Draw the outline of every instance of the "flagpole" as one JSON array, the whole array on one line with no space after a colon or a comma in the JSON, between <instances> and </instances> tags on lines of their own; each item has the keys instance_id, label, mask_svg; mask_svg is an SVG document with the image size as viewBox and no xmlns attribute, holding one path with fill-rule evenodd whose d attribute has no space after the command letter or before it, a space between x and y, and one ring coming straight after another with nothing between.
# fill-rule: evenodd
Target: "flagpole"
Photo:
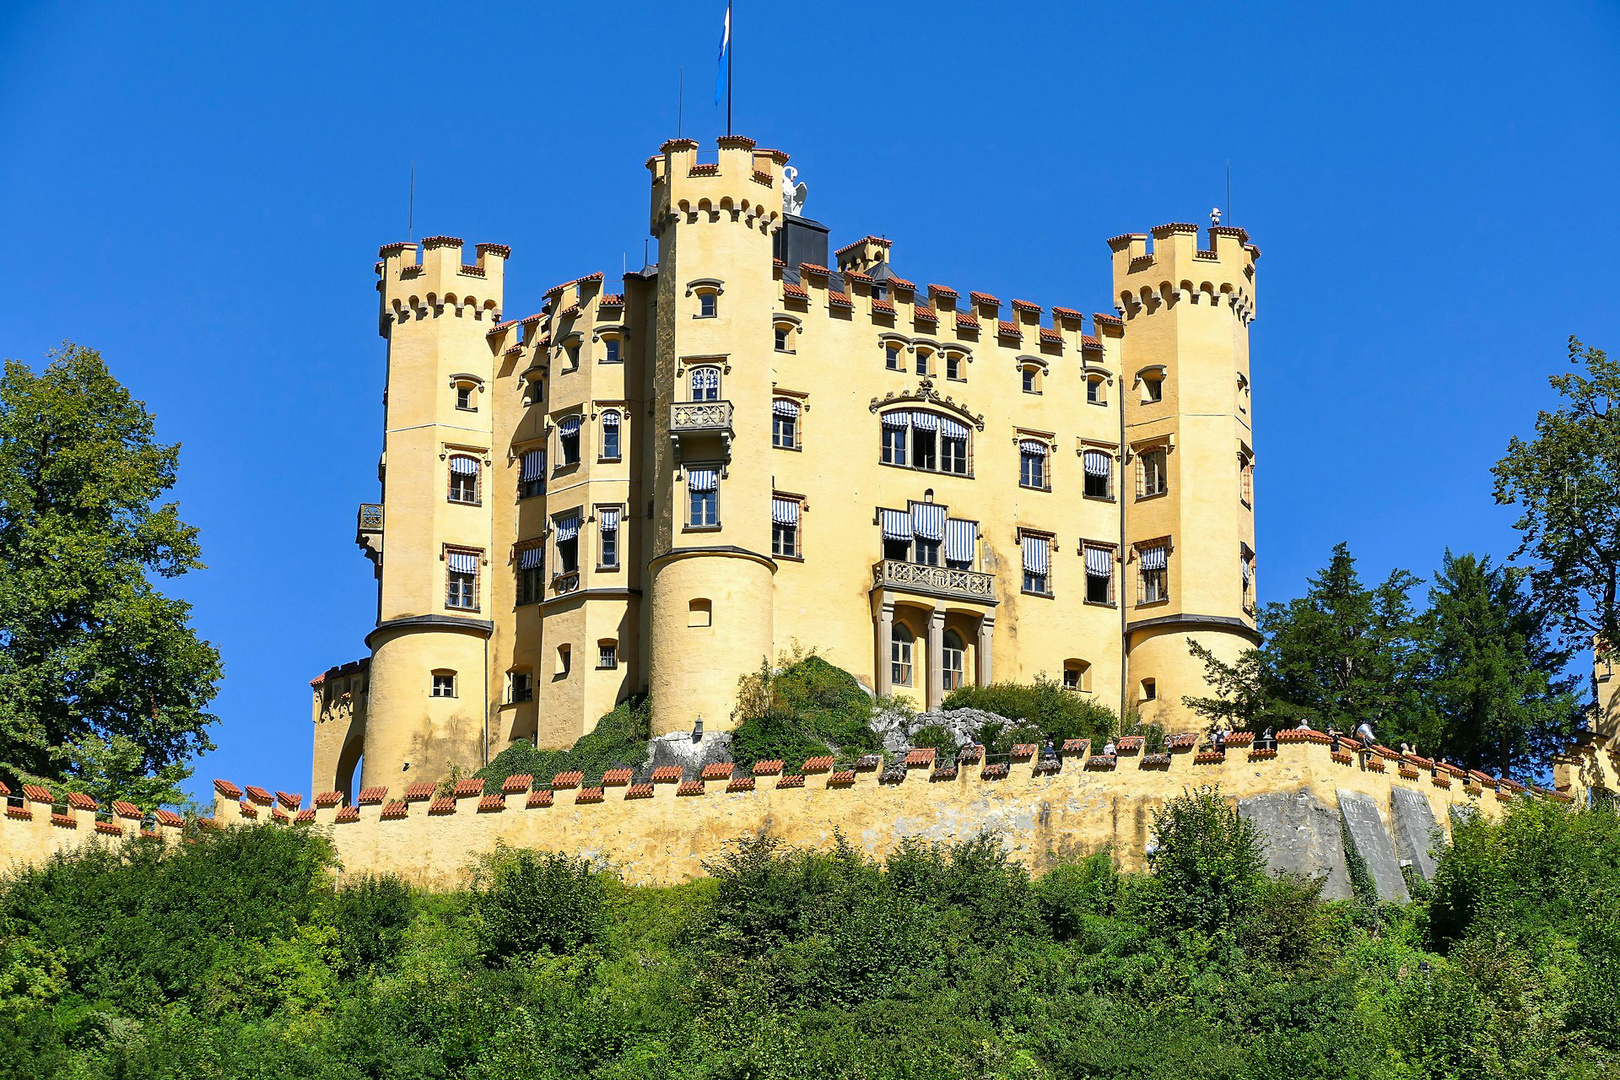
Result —
<instances>
[{"instance_id":1,"label":"flagpole","mask_svg":"<svg viewBox=\"0 0 1620 1080\"><path fill-rule=\"evenodd\" d=\"M727 47L727 135L732 136L732 98L733 76L733 59L734 51L730 45L732 2L728 0L727 25L728 42Z\"/></svg>"}]
</instances>

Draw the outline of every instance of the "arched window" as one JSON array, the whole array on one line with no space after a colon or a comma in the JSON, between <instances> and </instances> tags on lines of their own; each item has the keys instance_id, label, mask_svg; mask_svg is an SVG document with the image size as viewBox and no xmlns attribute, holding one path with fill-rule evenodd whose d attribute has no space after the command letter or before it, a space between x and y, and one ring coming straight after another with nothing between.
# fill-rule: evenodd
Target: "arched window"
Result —
<instances>
[{"instance_id":1,"label":"arched window","mask_svg":"<svg viewBox=\"0 0 1620 1080\"><path fill-rule=\"evenodd\" d=\"M719 400L720 368L711 366L694 367L690 373L691 400L698 402Z\"/></svg>"},{"instance_id":2,"label":"arched window","mask_svg":"<svg viewBox=\"0 0 1620 1080\"><path fill-rule=\"evenodd\" d=\"M777 398L772 402L772 445L777 448L790 449L797 449L799 445L798 425L801 408L798 402L789 399Z\"/></svg>"},{"instance_id":3,"label":"arched window","mask_svg":"<svg viewBox=\"0 0 1620 1080\"><path fill-rule=\"evenodd\" d=\"M1091 688L1091 666L1089 662L1078 659L1065 660L1063 676L1063 684L1066 689L1079 692L1089 692Z\"/></svg>"},{"instance_id":4,"label":"arched window","mask_svg":"<svg viewBox=\"0 0 1620 1080\"><path fill-rule=\"evenodd\" d=\"M966 354L956 350L946 350L944 363L945 369L945 376L948 380L959 381L966 381Z\"/></svg>"},{"instance_id":5,"label":"arched window","mask_svg":"<svg viewBox=\"0 0 1620 1080\"><path fill-rule=\"evenodd\" d=\"M605 461L616 461L621 459L621 413L615 409L609 409L602 414L602 439L599 457Z\"/></svg>"},{"instance_id":6,"label":"arched window","mask_svg":"<svg viewBox=\"0 0 1620 1080\"><path fill-rule=\"evenodd\" d=\"M894 686L910 686L912 682L914 634L904 624L896 622L893 627L891 642L891 680Z\"/></svg>"},{"instance_id":7,"label":"arched window","mask_svg":"<svg viewBox=\"0 0 1620 1080\"><path fill-rule=\"evenodd\" d=\"M472 456L458 454L449 456L449 485L448 500L453 502L478 505L480 494L480 462Z\"/></svg>"},{"instance_id":8,"label":"arched window","mask_svg":"<svg viewBox=\"0 0 1620 1080\"><path fill-rule=\"evenodd\" d=\"M916 358L915 371L918 376L926 377L932 374L931 368L933 355L933 351L925 347L917 347L915 350Z\"/></svg>"},{"instance_id":9,"label":"arched window","mask_svg":"<svg viewBox=\"0 0 1620 1080\"><path fill-rule=\"evenodd\" d=\"M948 692L964 686L965 655L965 647L962 637L954 630L947 630L943 636L943 677L944 689Z\"/></svg>"},{"instance_id":10,"label":"arched window","mask_svg":"<svg viewBox=\"0 0 1620 1080\"><path fill-rule=\"evenodd\" d=\"M1106 385L1107 381L1105 376L1097 374L1087 376L1086 399L1088 403L1099 405L1107 405Z\"/></svg>"}]
</instances>

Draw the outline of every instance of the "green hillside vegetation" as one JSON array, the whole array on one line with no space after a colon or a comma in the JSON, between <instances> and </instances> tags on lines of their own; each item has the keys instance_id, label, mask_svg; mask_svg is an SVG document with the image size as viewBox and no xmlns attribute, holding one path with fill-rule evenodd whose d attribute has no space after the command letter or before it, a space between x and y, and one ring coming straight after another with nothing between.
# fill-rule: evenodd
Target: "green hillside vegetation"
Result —
<instances>
[{"instance_id":1,"label":"green hillside vegetation","mask_svg":"<svg viewBox=\"0 0 1620 1080\"><path fill-rule=\"evenodd\" d=\"M318 832L279 826L210 832L167 853L148 841L63 855L0 883L0 1058L14 1075L38 1078L524 1078L1075 1077L1612 1077L1620 1060L1620 818L1538 802L1516 807L1503 824L1463 823L1434 883L1406 906L1321 901L1315 882L1265 876L1253 834L1215 792L1176 798L1155 823L1161 846L1153 874L1120 874L1106 852L1032 878L987 838L943 848L913 841L879 864L847 842L813 853L758 836L735 841L703 880L672 888L626 887L611 870L560 854L503 850L482 861L473 886L451 895L423 896L386 877L331 885L331 851Z\"/></svg>"},{"instance_id":2,"label":"green hillside vegetation","mask_svg":"<svg viewBox=\"0 0 1620 1080\"><path fill-rule=\"evenodd\" d=\"M489 782L487 786L493 791L507 776L531 774L536 788L547 786L557 773L578 770L584 774L583 784L599 783L605 770L616 767L639 768L647 762L649 755L650 709L645 695L636 695L601 717L593 730L580 738L568 750L542 750L527 742L514 743L474 775Z\"/></svg>"}]
</instances>

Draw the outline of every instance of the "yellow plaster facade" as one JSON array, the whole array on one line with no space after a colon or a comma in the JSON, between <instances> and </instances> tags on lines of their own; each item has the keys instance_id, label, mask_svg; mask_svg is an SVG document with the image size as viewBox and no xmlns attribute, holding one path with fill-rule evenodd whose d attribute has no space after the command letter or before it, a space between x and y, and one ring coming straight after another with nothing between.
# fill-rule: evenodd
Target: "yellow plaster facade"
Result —
<instances>
[{"instance_id":1,"label":"yellow plaster facade","mask_svg":"<svg viewBox=\"0 0 1620 1080\"><path fill-rule=\"evenodd\" d=\"M620 700L648 691L655 733L728 727L739 676L801 641L872 689L934 708L956 684L1049 677L1173 728L1191 726L1180 699L1205 689L1188 637L1229 659L1253 640L1254 542L1248 352L1257 250L1240 229L1173 224L1111 239L1114 313L1093 315L903 279L890 241L869 236L831 252L827 228L801 214L782 153L726 136L711 158L692 140L670 140L648 162L657 261L612 286L596 273L551 288L535 315L503 320L506 247L482 243L471 263L452 237L384 247L378 265L382 336L389 342L381 500L360 508L358 540L376 565L380 601L368 659L330 670L313 684L314 790L355 791L476 768L517 739L566 747Z\"/></svg>"}]
</instances>

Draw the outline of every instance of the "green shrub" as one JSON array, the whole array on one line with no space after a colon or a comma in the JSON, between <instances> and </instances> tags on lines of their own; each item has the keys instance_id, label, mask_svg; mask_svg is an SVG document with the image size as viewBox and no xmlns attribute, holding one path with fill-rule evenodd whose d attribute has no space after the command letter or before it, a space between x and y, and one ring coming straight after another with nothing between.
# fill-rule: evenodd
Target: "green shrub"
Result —
<instances>
[{"instance_id":1,"label":"green shrub","mask_svg":"<svg viewBox=\"0 0 1620 1080\"><path fill-rule=\"evenodd\" d=\"M341 961L341 974L348 978L389 967L400 947L406 929L416 915L418 905L414 892L398 877L392 875L366 876L346 882L335 891L324 912L326 920L337 932L337 946Z\"/></svg>"},{"instance_id":2,"label":"green shrub","mask_svg":"<svg viewBox=\"0 0 1620 1080\"><path fill-rule=\"evenodd\" d=\"M506 748L474 776L496 784L513 775L532 775L536 786L548 783L559 772L578 770L584 774L584 784L597 783L608 769L619 767L639 768L649 759L650 707L646 695L635 695L600 718L592 731L585 734L568 750L542 750L527 742L520 742Z\"/></svg>"},{"instance_id":3,"label":"green shrub","mask_svg":"<svg viewBox=\"0 0 1620 1080\"><path fill-rule=\"evenodd\" d=\"M765 664L739 681L737 705L733 713L732 754L735 762L748 767L758 760L781 759L792 768L808 757L836 751L846 756L880 749L882 741L870 727L874 704L852 675L812 654L794 653L777 672Z\"/></svg>"},{"instance_id":4,"label":"green shrub","mask_svg":"<svg viewBox=\"0 0 1620 1080\"><path fill-rule=\"evenodd\" d=\"M958 748L957 740L951 729L943 725L932 724L922 726L910 734L909 739L911 746L919 748L933 748L940 756L949 757L955 753Z\"/></svg>"},{"instance_id":5,"label":"green shrub","mask_svg":"<svg viewBox=\"0 0 1620 1080\"><path fill-rule=\"evenodd\" d=\"M963 686L947 696L941 706L946 710L965 708L995 713L1015 722L1009 725L987 724L977 737L993 753L1005 753L1014 742L1039 742L1048 737L1060 742L1069 738L1089 738L1099 747L1120 728L1118 717L1114 711L1088 697L1066 689L1053 680L1040 675L1032 684L994 683L984 686Z\"/></svg>"},{"instance_id":6,"label":"green shrub","mask_svg":"<svg viewBox=\"0 0 1620 1080\"><path fill-rule=\"evenodd\" d=\"M1233 933L1253 914L1266 879L1262 842L1253 824L1239 815L1235 805L1220 795L1218 788L1205 787L1178 795L1153 814L1153 830L1159 848L1151 861L1159 918L1167 925L1197 930L1206 934Z\"/></svg>"},{"instance_id":7,"label":"green shrub","mask_svg":"<svg viewBox=\"0 0 1620 1080\"><path fill-rule=\"evenodd\" d=\"M514 849L502 846L479 861L469 899L476 938L487 962L522 960L538 954L565 954L597 940L604 933L610 876L588 860L559 853Z\"/></svg>"},{"instance_id":8,"label":"green shrub","mask_svg":"<svg viewBox=\"0 0 1620 1080\"><path fill-rule=\"evenodd\" d=\"M747 768L759 761L778 759L784 761L790 769L797 768L805 759L831 752L832 745L808 731L800 717L783 708L772 708L764 714L747 719L732 732L731 751L734 762Z\"/></svg>"},{"instance_id":9,"label":"green shrub","mask_svg":"<svg viewBox=\"0 0 1620 1080\"><path fill-rule=\"evenodd\" d=\"M1086 927L1094 918L1113 914L1120 889L1120 875L1111 851L1103 850L1077 861L1058 864L1034 882L1034 890L1042 919L1056 940L1067 941L1080 937Z\"/></svg>"}]
</instances>

